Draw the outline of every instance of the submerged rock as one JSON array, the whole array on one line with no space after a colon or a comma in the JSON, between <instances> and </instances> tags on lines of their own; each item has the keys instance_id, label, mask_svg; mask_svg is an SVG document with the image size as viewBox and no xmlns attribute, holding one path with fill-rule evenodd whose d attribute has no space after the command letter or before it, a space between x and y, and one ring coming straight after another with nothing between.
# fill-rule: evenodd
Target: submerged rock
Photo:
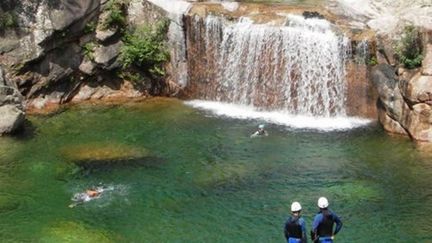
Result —
<instances>
[{"instance_id":1,"label":"submerged rock","mask_svg":"<svg viewBox=\"0 0 432 243\"><path fill-rule=\"evenodd\" d=\"M342 196L354 201L366 200L367 201L375 199L380 199L382 194L382 192L378 190L378 188L367 182L363 181L353 181L355 182L341 184L341 185L332 186L327 189L330 193L338 196Z\"/></svg>"},{"instance_id":2,"label":"submerged rock","mask_svg":"<svg viewBox=\"0 0 432 243\"><path fill-rule=\"evenodd\" d=\"M61 154L69 161L79 166L87 169L117 166L146 166L153 167L163 163L163 160L157 157L151 155L150 151L145 148L121 144L93 143L91 144L82 144L74 146L68 146L61 149Z\"/></svg>"},{"instance_id":3,"label":"submerged rock","mask_svg":"<svg viewBox=\"0 0 432 243\"><path fill-rule=\"evenodd\" d=\"M0 195L0 214L3 213L7 212L12 211L18 208L20 204L16 199L11 196L5 195Z\"/></svg>"},{"instance_id":4,"label":"submerged rock","mask_svg":"<svg viewBox=\"0 0 432 243\"><path fill-rule=\"evenodd\" d=\"M70 222L66 221L64 222L57 223L44 229L42 233L43 234L40 239L41 242L97 242L101 243L106 242L114 242L117 240L112 240L112 237L106 232L102 230L94 229L87 225L81 223L75 222Z\"/></svg>"},{"instance_id":5,"label":"submerged rock","mask_svg":"<svg viewBox=\"0 0 432 243\"><path fill-rule=\"evenodd\" d=\"M226 184L234 181L238 181L243 179L250 175L251 170L255 169L255 167L251 167L243 164L212 164L214 165L209 165L205 167L195 175L194 182L202 186L206 186L219 185Z\"/></svg>"}]
</instances>

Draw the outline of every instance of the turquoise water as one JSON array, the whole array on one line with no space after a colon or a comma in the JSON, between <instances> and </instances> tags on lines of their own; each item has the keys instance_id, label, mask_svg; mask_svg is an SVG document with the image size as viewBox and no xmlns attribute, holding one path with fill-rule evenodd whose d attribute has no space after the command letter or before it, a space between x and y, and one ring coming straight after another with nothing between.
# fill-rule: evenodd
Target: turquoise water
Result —
<instances>
[{"instance_id":1,"label":"turquoise water","mask_svg":"<svg viewBox=\"0 0 432 243\"><path fill-rule=\"evenodd\" d=\"M181 101L157 99L145 103L106 106L84 105L69 108L51 116L31 116L24 135L17 138L0 138L0 242L284 242L282 227L292 201L297 200L302 203L308 232L317 209L316 201L319 196L328 196L331 208L341 216L345 226L337 237L337 242L427 242L432 236L432 190L430 183L432 176L432 156L418 150L406 139L387 136L376 124L348 131L322 132L303 130L291 130L282 126L268 125L269 137L255 139L248 138L260 121L221 118L183 105ZM99 198L73 208L68 207L74 194L99 183L114 188ZM74 163L85 164L85 169Z\"/></svg>"}]
</instances>

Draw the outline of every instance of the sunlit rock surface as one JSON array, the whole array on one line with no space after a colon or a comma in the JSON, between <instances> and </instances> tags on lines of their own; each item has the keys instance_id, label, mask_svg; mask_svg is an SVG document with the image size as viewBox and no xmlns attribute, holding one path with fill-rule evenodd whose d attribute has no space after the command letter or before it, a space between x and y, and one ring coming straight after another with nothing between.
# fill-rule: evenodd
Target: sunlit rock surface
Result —
<instances>
[{"instance_id":1,"label":"sunlit rock surface","mask_svg":"<svg viewBox=\"0 0 432 243\"><path fill-rule=\"evenodd\" d=\"M352 0L334 0L338 4L331 10L334 12L341 15L346 15L359 22L363 22L364 23L381 34L393 34L400 31L401 27L409 23L428 29L432 29L432 5L431 1L421 0L406 1L402 0L385 0L381 1L367 0L360 1Z\"/></svg>"},{"instance_id":2,"label":"sunlit rock surface","mask_svg":"<svg viewBox=\"0 0 432 243\"><path fill-rule=\"evenodd\" d=\"M9 85L9 82L5 78L3 74L3 70L0 66L0 135L13 132L20 127L23 123L25 119L25 113L23 103L23 97L15 87Z\"/></svg>"},{"instance_id":3,"label":"sunlit rock surface","mask_svg":"<svg viewBox=\"0 0 432 243\"><path fill-rule=\"evenodd\" d=\"M419 73L409 80L399 80L393 68L385 64L381 64L374 69L372 74L372 78L378 90L380 97L380 104L379 115L380 121L386 130L392 133L403 134L407 134L415 140L425 142L432 142L432 114L431 110L432 100L432 91L430 87L432 86L432 76L423 76Z\"/></svg>"}]
</instances>

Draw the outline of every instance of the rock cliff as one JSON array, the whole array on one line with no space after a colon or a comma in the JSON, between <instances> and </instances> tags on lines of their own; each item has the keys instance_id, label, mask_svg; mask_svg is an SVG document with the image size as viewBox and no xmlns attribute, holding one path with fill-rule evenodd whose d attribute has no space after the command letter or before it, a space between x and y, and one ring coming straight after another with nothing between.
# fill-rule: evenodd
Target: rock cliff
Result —
<instances>
[{"instance_id":1,"label":"rock cliff","mask_svg":"<svg viewBox=\"0 0 432 243\"><path fill-rule=\"evenodd\" d=\"M151 19L146 17L145 6L149 4L145 1L101 0L76 0L54 1L38 0L36 1L6 1L0 4L0 13L4 16L11 16L9 21L0 32L0 62L3 66L5 77L17 88L24 98L25 105L28 110L39 109L72 101L80 101L94 99L139 98L153 94L157 95L163 92L163 81L154 79L143 70L138 79L132 80L122 73L124 69L119 57L123 43L124 36L131 30L140 25L149 25L153 23ZM159 14L153 19L162 19L165 15ZM6 19L0 18L1 22Z\"/></svg>"}]
</instances>

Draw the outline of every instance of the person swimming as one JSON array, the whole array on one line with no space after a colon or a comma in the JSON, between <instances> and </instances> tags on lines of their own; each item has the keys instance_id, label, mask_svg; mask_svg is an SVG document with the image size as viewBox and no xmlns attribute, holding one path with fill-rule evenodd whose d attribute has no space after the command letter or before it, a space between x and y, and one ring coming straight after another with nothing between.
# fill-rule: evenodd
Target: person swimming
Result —
<instances>
[{"instance_id":1,"label":"person swimming","mask_svg":"<svg viewBox=\"0 0 432 243\"><path fill-rule=\"evenodd\" d=\"M268 132L263 128L265 127L264 124L261 124L258 126L258 130L250 136L251 138L256 137L264 136L268 136Z\"/></svg>"},{"instance_id":2,"label":"person swimming","mask_svg":"<svg viewBox=\"0 0 432 243\"><path fill-rule=\"evenodd\" d=\"M78 205L89 201L100 197L103 192L104 192L105 188L103 186L100 186L96 187L92 187L88 189L84 192L77 193L70 199L74 202L68 206L71 208L74 207Z\"/></svg>"}]
</instances>

